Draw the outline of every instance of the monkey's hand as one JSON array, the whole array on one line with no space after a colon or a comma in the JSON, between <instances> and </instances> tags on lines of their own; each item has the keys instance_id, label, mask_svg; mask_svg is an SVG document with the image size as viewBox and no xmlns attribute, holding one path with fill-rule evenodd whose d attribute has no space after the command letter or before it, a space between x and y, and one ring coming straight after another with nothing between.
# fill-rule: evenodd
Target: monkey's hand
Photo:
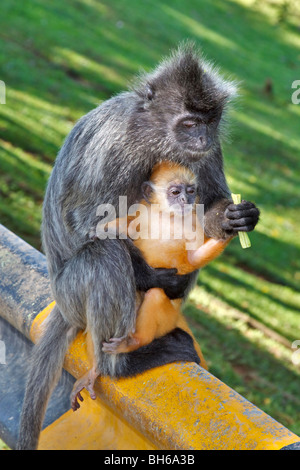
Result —
<instances>
[{"instance_id":1,"label":"monkey's hand","mask_svg":"<svg viewBox=\"0 0 300 470\"><path fill-rule=\"evenodd\" d=\"M226 240L234 236L240 231L248 232L254 230L259 218L259 209L252 203L244 200L239 204L233 204L231 200L224 198L215 203L205 214L204 220L205 236L218 240L222 239Z\"/></svg>"},{"instance_id":2,"label":"monkey's hand","mask_svg":"<svg viewBox=\"0 0 300 470\"><path fill-rule=\"evenodd\" d=\"M139 340L137 339L132 335L128 335L128 336L110 338L107 342L103 342L102 349L103 352L110 354L128 353L129 352L138 349L141 345Z\"/></svg>"},{"instance_id":3,"label":"monkey's hand","mask_svg":"<svg viewBox=\"0 0 300 470\"><path fill-rule=\"evenodd\" d=\"M175 299L184 297L187 288L188 288L190 281L190 275L177 275L177 269L156 268L156 270L148 265L144 271L139 273L136 277L137 289L145 292L152 288L159 288L163 289L168 298Z\"/></svg>"},{"instance_id":4,"label":"monkey's hand","mask_svg":"<svg viewBox=\"0 0 300 470\"><path fill-rule=\"evenodd\" d=\"M235 235L238 231L247 232L252 231L255 227L259 219L260 210L253 203L248 201L243 200L241 203L237 204L232 203L228 205L224 213L224 218L222 222L222 228L229 234Z\"/></svg>"},{"instance_id":5,"label":"monkey's hand","mask_svg":"<svg viewBox=\"0 0 300 470\"><path fill-rule=\"evenodd\" d=\"M165 293L169 299L175 299L184 297L184 296L189 285L190 284L191 276L190 274L182 275L178 275L176 269L155 268L156 280L156 284L151 287L158 287L164 290Z\"/></svg>"},{"instance_id":6,"label":"monkey's hand","mask_svg":"<svg viewBox=\"0 0 300 470\"><path fill-rule=\"evenodd\" d=\"M131 258L134 271L137 291L138 290L145 292L152 288L162 288L170 299L183 298L186 290L189 285L191 279L190 275L177 275L177 269L153 268L147 264L140 251L132 242L130 239L124 241L126 242Z\"/></svg>"}]
</instances>

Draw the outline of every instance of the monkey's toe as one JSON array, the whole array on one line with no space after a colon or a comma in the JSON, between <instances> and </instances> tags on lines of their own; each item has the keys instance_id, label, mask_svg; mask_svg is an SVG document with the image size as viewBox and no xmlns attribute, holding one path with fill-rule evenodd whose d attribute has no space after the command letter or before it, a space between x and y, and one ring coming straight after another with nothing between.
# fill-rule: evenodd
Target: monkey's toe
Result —
<instances>
[{"instance_id":1,"label":"monkey's toe","mask_svg":"<svg viewBox=\"0 0 300 470\"><path fill-rule=\"evenodd\" d=\"M75 392L77 391L72 392L71 397L71 407L73 411L75 411L80 408L80 404L78 400L80 400L82 403L84 400L80 392L85 387L82 387L79 391Z\"/></svg>"},{"instance_id":2,"label":"monkey's toe","mask_svg":"<svg viewBox=\"0 0 300 470\"><path fill-rule=\"evenodd\" d=\"M79 401L83 402L84 400L80 392L84 389L85 389L89 392L90 396L90 398L94 400L96 399L96 395L93 387L94 385L94 379L90 377L90 373L88 373L88 374L77 380L74 385L73 389L71 393L71 408L75 411L80 408L80 404Z\"/></svg>"}]
</instances>

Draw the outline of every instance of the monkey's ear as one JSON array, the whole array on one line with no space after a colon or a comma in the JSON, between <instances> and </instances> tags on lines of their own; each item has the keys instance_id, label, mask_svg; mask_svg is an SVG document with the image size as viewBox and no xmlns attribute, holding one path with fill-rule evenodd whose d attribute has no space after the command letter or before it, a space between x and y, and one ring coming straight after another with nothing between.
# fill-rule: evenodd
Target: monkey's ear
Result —
<instances>
[{"instance_id":1,"label":"monkey's ear","mask_svg":"<svg viewBox=\"0 0 300 470\"><path fill-rule=\"evenodd\" d=\"M147 100L151 101L153 100L155 95L154 88L152 85L148 84L147 83L146 90L146 96Z\"/></svg>"},{"instance_id":2,"label":"monkey's ear","mask_svg":"<svg viewBox=\"0 0 300 470\"><path fill-rule=\"evenodd\" d=\"M147 182L143 182L141 188L144 199L150 204L150 202L151 196L154 190L154 184L149 181L145 181Z\"/></svg>"}]
</instances>

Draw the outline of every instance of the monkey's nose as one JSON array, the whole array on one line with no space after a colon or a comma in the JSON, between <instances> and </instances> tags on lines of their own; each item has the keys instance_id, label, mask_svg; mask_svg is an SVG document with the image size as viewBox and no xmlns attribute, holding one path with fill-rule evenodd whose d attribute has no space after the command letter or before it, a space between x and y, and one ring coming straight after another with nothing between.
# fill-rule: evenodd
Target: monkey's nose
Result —
<instances>
[{"instance_id":1,"label":"monkey's nose","mask_svg":"<svg viewBox=\"0 0 300 470\"><path fill-rule=\"evenodd\" d=\"M206 149L210 148L212 141L210 137L206 136L199 136L199 140L201 145L203 149Z\"/></svg>"}]
</instances>

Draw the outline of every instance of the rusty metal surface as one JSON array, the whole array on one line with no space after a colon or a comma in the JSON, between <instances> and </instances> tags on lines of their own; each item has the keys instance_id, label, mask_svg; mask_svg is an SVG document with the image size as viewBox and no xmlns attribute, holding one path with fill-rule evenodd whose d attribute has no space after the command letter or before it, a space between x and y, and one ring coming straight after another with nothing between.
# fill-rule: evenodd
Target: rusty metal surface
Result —
<instances>
[{"instance_id":1,"label":"rusty metal surface","mask_svg":"<svg viewBox=\"0 0 300 470\"><path fill-rule=\"evenodd\" d=\"M27 375L27 367L33 344L26 337L7 322L0 317L0 340L5 346L5 353L0 356L0 439L4 440L9 447L13 449L16 447L21 409L24 395ZM47 427L56 420L70 408L70 395L74 382L73 377L64 370L62 376L52 395L48 405L43 427Z\"/></svg>"},{"instance_id":2,"label":"rusty metal surface","mask_svg":"<svg viewBox=\"0 0 300 470\"><path fill-rule=\"evenodd\" d=\"M31 324L36 315L48 305L52 300L45 256L18 237L0 224L0 315L16 328L28 337Z\"/></svg>"}]
</instances>

